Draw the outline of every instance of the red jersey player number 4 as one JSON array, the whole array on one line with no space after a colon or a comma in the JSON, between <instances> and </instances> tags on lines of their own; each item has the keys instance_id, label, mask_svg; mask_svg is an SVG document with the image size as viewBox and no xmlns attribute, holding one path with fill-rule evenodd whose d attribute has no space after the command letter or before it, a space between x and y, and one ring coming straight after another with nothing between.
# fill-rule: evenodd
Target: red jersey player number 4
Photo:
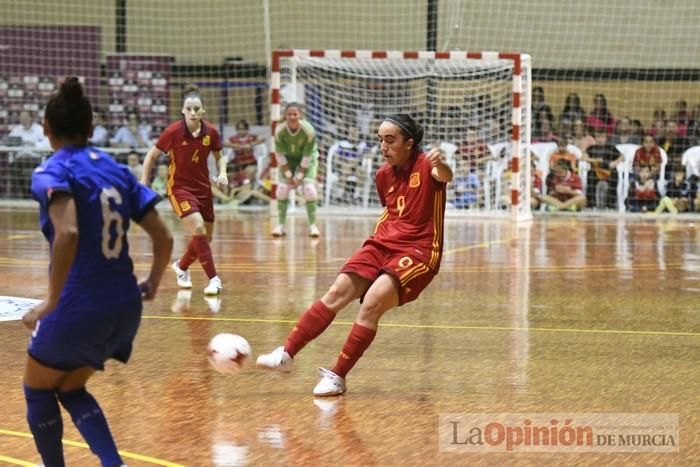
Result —
<instances>
[{"instance_id":1,"label":"red jersey player number 4","mask_svg":"<svg viewBox=\"0 0 700 467\"><path fill-rule=\"evenodd\" d=\"M172 264L171 269L175 272L178 288L192 288L189 267L197 259L210 281L204 289L205 295L218 295L222 289L222 282L217 274L210 245L214 228L214 212L211 182L207 162L210 153L215 157L218 174L215 180L216 184L222 187L228 184L226 161L222 154L222 143L220 135L216 128L203 119L205 111L201 95L197 87L188 85L182 93L182 109L183 119L173 123L166 128L145 157L141 183L148 185L153 167L161 153L168 154L169 161L167 187L167 196L174 211L181 220L191 238L183 255Z\"/></svg>"},{"instance_id":2,"label":"red jersey player number 4","mask_svg":"<svg viewBox=\"0 0 700 467\"><path fill-rule=\"evenodd\" d=\"M258 357L257 367L286 372L290 371L296 354L309 342L321 334L344 307L354 300L361 299L360 310L334 366L330 369L319 368L321 379L312 392L317 396L336 396L346 392L346 376L375 338L381 317L390 309L415 300L438 273L442 254L446 193L446 185L453 177L452 171L443 160L439 148L425 153L420 150L424 129L407 114L395 114L385 119L379 127L378 136L385 163L376 174L376 188L384 209L373 232L343 266L333 284L326 293L303 313L282 346Z\"/></svg>"}]
</instances>

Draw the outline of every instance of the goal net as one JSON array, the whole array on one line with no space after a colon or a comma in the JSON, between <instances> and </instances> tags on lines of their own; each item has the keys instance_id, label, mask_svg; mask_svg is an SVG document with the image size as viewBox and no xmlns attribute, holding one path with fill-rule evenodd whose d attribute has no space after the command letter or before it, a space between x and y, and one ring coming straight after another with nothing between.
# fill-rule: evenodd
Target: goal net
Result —
<instances>
[{"instance_id":1,"label":"goal net","mask_svg":"<svg viewBox=\"0 0 700 467\"><path fill-rule=\"evenodd\" d=\"M376 140L377 129L383 118L394 113L409 113L425 128L424 148L439 147L454 173L454 181L448 185L448 209L458 215L487 214L511 215L516 221L530 218L530 104L530 63L527 55L514 54L450 52L451 53L287 50L273 53L271 80L271 117L273 126L281 118L285 103L298 102L304 105L306 119L316 128L320 154L319 179L322 206L328 211L361 212L376 209L380 203L374 187L374 174L384 162Z\"/></svg>"}]
</instances>

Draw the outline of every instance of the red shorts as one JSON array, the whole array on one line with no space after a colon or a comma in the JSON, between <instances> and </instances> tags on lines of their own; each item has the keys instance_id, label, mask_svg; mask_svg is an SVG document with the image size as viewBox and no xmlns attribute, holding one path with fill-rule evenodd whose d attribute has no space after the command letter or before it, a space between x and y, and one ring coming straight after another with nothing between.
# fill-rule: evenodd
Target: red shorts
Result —
<instances>
[{"instance_id":1,"label":"red shorts","mask_svg":"<svg viewBox=\"0 0 700 467\"><path fill-rule=\"evenodd\" d=\"M380 246L370 243L362 246L342 267L340 273L353 273L372 281L376 279L383 273L388 274L394 278L396 283L399 287L399 306L417 299L420 294L434 278L435 274L431 269L415 256L390 251Z\"/></svg>"},{"instance_id":2,"label":"red shorts","mask_svg":"<svg viewBox=\"0 0 700 467\"><path fill-rule=\"evenodd\" d=\"M178 217L183 218L198 211L205 222L214 222L214 216L213 199L211 193L207 196L198 196L187 191L174 189L168 197L173 208Z\"/></svg>"}]
</instances>

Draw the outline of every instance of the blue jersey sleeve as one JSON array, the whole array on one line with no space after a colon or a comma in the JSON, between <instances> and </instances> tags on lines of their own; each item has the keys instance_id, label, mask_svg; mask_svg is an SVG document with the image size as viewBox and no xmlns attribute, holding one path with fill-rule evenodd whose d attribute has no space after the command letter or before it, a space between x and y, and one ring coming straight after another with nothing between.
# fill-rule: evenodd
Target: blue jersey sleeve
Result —
<instances>
[{"instance_id":1,"label":"blue jersey sleeve","mask_svg":"<svg viewBox=\"0 0 700 467\"><path fill-rule=\"evenodd\" d=\"M139 223L141 220L161 199L159 195L149 187L142 185L128 169L127 167L122 168L125 172L128 180L129 196L130 205L132 206L131 215L131 219Z\"/></svg>"},{"instance_id":2,"label":"blue jersey sleeve","mask_svg":"<svg viewBox=\"0 0 700 467\"><path fill-rule=\"evenodd\" d=\"M53 195L58 192L64 192L74 194L71 185L72 173L59 161L53 161L50 159L35 170L32 176L31 190L33 198L38 201L42 208L47 209Z\"/></svg>"}]
</instances>

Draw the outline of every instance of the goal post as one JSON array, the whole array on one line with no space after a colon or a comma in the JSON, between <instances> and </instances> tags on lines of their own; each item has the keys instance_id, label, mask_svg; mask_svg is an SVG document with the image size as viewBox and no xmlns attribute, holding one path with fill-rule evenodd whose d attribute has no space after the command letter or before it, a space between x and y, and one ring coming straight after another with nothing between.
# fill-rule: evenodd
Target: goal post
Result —
<instances>
[{"instance_id":1,"label":"goal post","mask_svg":"<svg viewBox=\"0 0 700 467\"><path fill-rule=\"evenodd\" d=\"M514 53L484 52L466 52L335 50L294 49L273 51L270 78L270 110L272 135L282 118L285 104L294 100L303 105L305 117L316 129L320 155L319 168L320 204L326 212L359 213L378 210L379 202L374 189L374 175L383 161L376 140L376 130L384 117L397 112L411 114L425 129L424 148L440 146L455 174L455 179L448 186L448 213L455 216L510 216L514 222L531 219L530 201L531 190L530 121L531 65L529 55ZM273 137L272 149L273 183L276 179Z\"/></svg>"}]
</instances>

